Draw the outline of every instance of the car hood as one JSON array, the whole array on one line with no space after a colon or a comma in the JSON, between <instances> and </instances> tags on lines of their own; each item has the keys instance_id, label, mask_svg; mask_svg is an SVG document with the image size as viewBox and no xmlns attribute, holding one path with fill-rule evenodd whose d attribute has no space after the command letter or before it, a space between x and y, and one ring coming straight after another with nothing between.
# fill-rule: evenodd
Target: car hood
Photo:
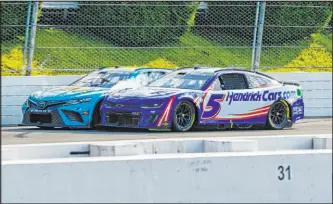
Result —
<instances>
[{"instance_id":1,"label":"car hood","mask_svg":"<svg viewBox=\"0 0 333 204\"><path fill-rule=\"evenodd\" d=\"M146 87L140 87L142 88L122 90L111 94L107 97L108 102L109 101L115 102L124 101L132 102L135 101L139 101L147 99L150 100L159 100L169 98L170 96L182 94L190 92L201 92L199 91L182 89L166 88Z\"/></svg>"},{"instance_id":2,"label":"car hood","mask_svg":"<svg viewBox=\"0 0 333 204\"><path fill-rule=\"evenodd\" d=\"M79 87L67 86L63 86L61 87L57 87L48 89L41 91L37 91L31 94L30 98L37 100L43 100L47 101L52 100L63 100L77 98L82 98L89 97L92 95L103 95L108 93L109 89L109 88L89 87Z\"/></svg>"}]
</instances>

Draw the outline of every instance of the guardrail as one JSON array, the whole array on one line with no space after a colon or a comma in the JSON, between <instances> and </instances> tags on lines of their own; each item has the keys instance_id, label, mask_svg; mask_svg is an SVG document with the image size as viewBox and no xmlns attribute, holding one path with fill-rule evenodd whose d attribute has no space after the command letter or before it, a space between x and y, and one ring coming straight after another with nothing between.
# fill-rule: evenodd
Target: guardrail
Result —
<instances>
[{"instance_id":1,"label":"guardrail","mask_svg":"<svg viewBox=\"0 0 333 204\"><path fill-rule=\"evenodd\" d=\"M332 202L332 135L298 135L288 136L277 136L213 138L170 139L100 142L63 143L57 144L3 145L2 150L2 202L87 202L192 202L280 202L312 202L317 203Z\"/></svg>"},{"instance_id":2,"label":"guardrail","mask_svg":"<svg viewBox=\"0 0 333 204\"><path fill-rule=\"evenodd\" d=\"M1 113L2 125L7 125L20 124L22 117L21 106L32 92L55 86L66 85L79 78L81 76L32 76L28 77L2 77L1 92L2 101L1 108ZM281 80L292 81L299 82L304 90L305 114L306 117L313 116L332 116L332 74L327 72L309 73L301 73L270 73L268 74Z\"/></svg>"}]
</instances>

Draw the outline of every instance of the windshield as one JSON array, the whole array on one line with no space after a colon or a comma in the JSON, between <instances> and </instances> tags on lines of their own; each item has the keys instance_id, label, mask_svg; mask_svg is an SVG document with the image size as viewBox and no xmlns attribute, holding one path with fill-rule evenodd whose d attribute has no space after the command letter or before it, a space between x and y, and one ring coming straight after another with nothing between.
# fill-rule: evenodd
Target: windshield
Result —
<instances>
[{"instance_id":1,"label":"windshield","mask_svg":"<svg viewBox=\"0 0 333 204\"><path fill-rule=\"evenodd\" d=\"M151 87L155 87L174 88L187 89L200 90L203 86L209 79L213 77L213 73L207 72L186 72L188 73L180 72L175 72L177 73L172 73L154 82L149 85Z\"/></svg>"},{"instance_id":2,"label":"windshield","mask_svg":"<svg viewBox=\"0 0 333 204\"><path fill-rule=\"evenodd\" d=\"M99 72L94 72L78 80L70 85L70 86L87 87L96 87L109 88L113 86L118 83L118 82L129 78L130 74L130 72L115 72L101 71L97 71Z\"/></svg>"}]
</instances>

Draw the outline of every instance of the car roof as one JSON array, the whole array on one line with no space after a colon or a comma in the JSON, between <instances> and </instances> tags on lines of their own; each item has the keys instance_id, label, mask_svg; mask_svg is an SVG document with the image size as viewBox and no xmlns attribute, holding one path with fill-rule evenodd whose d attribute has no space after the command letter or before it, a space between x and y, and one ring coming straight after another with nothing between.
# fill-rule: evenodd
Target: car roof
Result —
<instances>
[{"instance_id":1,"label":"car roof","mask_svg":"<svg viewBox=\"0 0 333 204\"><path fill-rule=\"evenodd\" d=\"M121 67L115 66L117 67L103 67L98 69L101 70L110 71L114 71L131 72L143 70L152 71L161 71L161 70L165 71L169 71L170 72L175 70L176 69L164 68L154 68L138 67Z\"/></svg>"},{"instance_id":2,"label":"car roof","mask_svg":"<svg viewBox=\"0 0 333 204\"><path fill-rule=\"evenodd\" d=\"M167 71L171 72L176 70L177 69L167 68L147 68L143 67L141 68L137 68L135 71L145 70L150 71L159 71L164 70L162 71Z\"/></svg>"},{"instance_id":3,"label":"car roof","mask_svg":"<svg viewBox=\"0 0 333 204\"><path fill-rule=\"evenodd\" d=\"M188 67L178 68L177 71L194 71L194 70L198 72L214 72L223 68L215 67L199 67L195 66L193 67Z\"/></svg>"},{"instance_id":4,"label":"car roof","mask_svg":"<svg viewBox=\"0 0 333 204\"><path fill-rule=\"evenodd\" d=\"M195 70L197 72L207 72L222 73L239 72L243 72L250 74L255 74L269 78L275 80L274 78L265 74L258 72L251 71L246 69L246 68L228 67L198 67L194 66L196 67L190 67L178 68L177 71L193 71Z\"/></svg>"}]
</instances>

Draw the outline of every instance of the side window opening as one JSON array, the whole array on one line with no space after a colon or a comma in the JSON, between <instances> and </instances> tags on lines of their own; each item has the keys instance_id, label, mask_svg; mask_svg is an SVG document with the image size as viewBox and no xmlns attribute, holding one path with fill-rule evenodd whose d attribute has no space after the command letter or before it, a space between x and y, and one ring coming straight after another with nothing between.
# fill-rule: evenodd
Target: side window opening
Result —
<instances>
[{"instance_id":1,"label":"side window opening","mask_svg":"<svg viewBox=\"0 0 333 204\"><path fill-rule=\"evenodd\" d=\"M145 71L147 72L143 72L139 74L138 79L142 80L143 85L147 85L156 80L164 76L162 75L165 75L165 72L161 71L154 72L152 71Z\"/></svg>"},{"instance_id":2,"label":"side window opening","mask_svg":"<svg viewBox=\"0 0 333 204\"><path fill-rule=\"evenodd\" d=\"M274 83L273 81L267 78L259 76L252 75L248 75L249 88L257 88L266 86Z\"/></svg>"},{"instance_id":3,"label":"side window opening","mask_svg":"<svg viewBox=\"0 0 333 204\"><path fill-rule=\"evenodd\" d=\"M245 74L231 73L229 74L222 74L220 77L221 86L225 89L223 90L229 90L244 89L248 89L248 86L247 81L244 75Z\"/></svg>"},{"instance_id":4,"label":"side window opening","mask_svg":"<svg viewBox=\"0 0 333 204\"><path fill-rule=\"evenodd\" d=\"M155 81L156 80L160 78L164 75L165 75L165 72L160 71L158 72L148 72L149 82Z\"/></svg>"}]
</instances>

